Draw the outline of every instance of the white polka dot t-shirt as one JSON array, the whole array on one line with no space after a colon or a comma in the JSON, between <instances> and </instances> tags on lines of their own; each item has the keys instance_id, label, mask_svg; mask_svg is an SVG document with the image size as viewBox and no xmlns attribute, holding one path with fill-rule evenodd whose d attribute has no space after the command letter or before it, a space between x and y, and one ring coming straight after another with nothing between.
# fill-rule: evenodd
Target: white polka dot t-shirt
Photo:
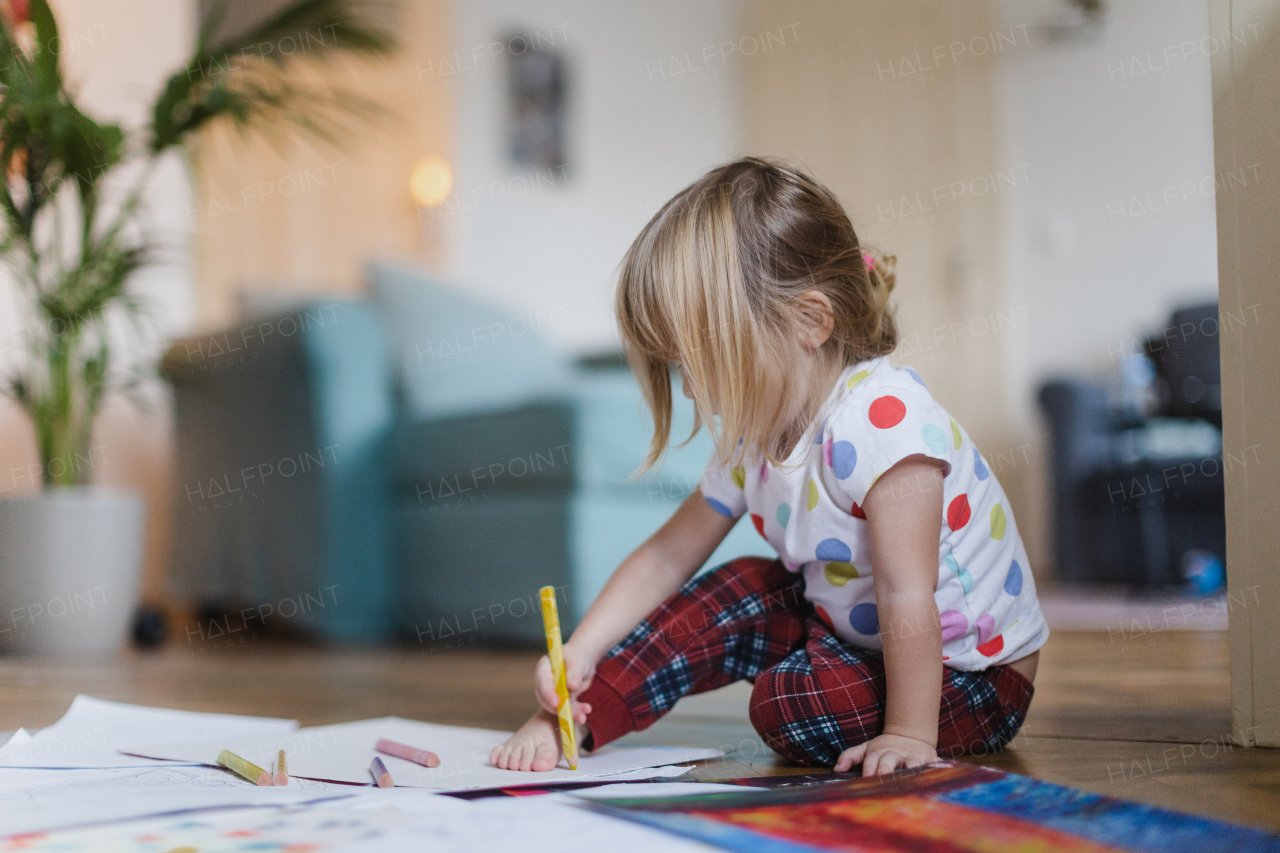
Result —
<instances>
[{"instance_id":1,"label":"white polka dot t-shirt","mask_svg":"<svg viewBox=\"0 0 1280 853\"><path fill-rule=\"evenodd\" d=\"M979 670L1028 655L1047 642L1048 628L1038 604L1028 561L1006 496L993 473L960 425L936 402L916 373L879 357L846 367L818 417L781 468L743 458L722 467L714 453L700 481L705 500L721 514L735 518L749 512L753 523L789 570L803 572L807 599L815 605L816 613L845 643L878 651L882 646L873 586L871 542L861 504L878 476L907 456L924 455L944 462L943 520L938 553L938 582L935 598L941 619L944 663L954 670Z\"/></svg>"}]
</instances>

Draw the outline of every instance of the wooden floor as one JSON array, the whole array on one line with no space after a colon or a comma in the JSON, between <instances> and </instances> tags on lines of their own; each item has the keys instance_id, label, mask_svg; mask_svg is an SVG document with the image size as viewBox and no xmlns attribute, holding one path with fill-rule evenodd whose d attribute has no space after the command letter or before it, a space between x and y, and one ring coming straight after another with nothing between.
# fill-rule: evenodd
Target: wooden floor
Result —
<instances>
[{"instance_id":1,"label":"wooden floor","mask_svg":"<svg viewBox=\"0 0 1280 853\"><path fill-rule=\"evenodd\" d=\"M1280 750L1244 749L1232 745L1226 634L1215 632L1166 632L1142 635L1057 632L1044 651L1030 715L1022 732L1005 752L970 760L1060 784L1280 831ZM390 714L440 723L512 729L529 714L533 651L332 651L257 641L226 648L175 643L161 653L134 653L108 664L55 664L0 657L0 730L49 725L61 716L77 693L146 705L296 718L307 726ZM734 685L721 691L687 698L653 728L630 736L626 742L720 747L729 754L694 771L700 780L801 772L767 750L746 720L746 685Z\"/></svg>"}]
</instances>

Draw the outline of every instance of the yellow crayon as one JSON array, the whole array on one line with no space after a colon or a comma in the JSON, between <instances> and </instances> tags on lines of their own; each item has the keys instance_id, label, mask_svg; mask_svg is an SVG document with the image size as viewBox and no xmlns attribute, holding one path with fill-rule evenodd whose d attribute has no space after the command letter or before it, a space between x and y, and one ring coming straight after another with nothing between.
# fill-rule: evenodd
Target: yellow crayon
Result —
<instances>
[{"instance_id":1,"label":"yellow crayon","mask_svg":"<svg viewBox=\"0 0 1280 853\"><path fill-rule=\"evenodd\" d=\"M547 586L540 589L540 596L549 657L559 699L558 706L559 726L564 754L570 769L576 770L578 758L575 733L562 650L562 640L556 604L554 587Z\"/></svg>"},{"instance_id":2,"label":"yellow crayon","mask_svg":"<svg viewBox=\"0 0 1280 853\"><path fill-rule=\"evenodd\" d=\"M250 762L226 750L222 750L217 757L218 763L245 779L259 786L272 786L271 774Z\"/></svg>"},{"instance_id":3,"label":"yellow crayon","mask_svg":"<svg viewBox=\"0 0 1280 853\"><path fill-rule=\"evenodd\" d=\"M279 752L273 780L275 786L287 786L289 781L286 753L282 748Z\"/></svg>"}]
</instances>

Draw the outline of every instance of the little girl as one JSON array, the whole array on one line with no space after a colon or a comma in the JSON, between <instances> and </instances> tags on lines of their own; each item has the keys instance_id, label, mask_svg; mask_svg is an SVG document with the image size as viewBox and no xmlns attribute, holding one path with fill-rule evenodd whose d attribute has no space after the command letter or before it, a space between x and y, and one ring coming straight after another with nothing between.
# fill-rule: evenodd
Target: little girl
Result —
<instances>
[{"instance_id":1,"label":"little girl","mask_svg":"<svg viewBox=\"0 0 1280 853\"><path fill-rule=\"evenodd\" d=\"M628 358L653 414L655 429L645 468L660 460L670 437L673 365L679 368L682 388L717 445L698 487L665 524L618 567L563 649L574 716L585 752L652 724L684 695L751 680L750 719L767 745L796 762L871 775L1005 746L1021 727L1031 699L1039 650L1049 635L1008 499L966 431L934 400L916 372L887 362L898 338L888 301L895 259L865 255L847 216L830 190L778 161L747 158L715 169L668 202L645 227L623 260L615 307ZM560 761L556 692L546 656L535 670L539 712L489 757L499 768L546 771ZM740 558L690 580L744 513L779 558Z\"/></svg>"}]
</instances>

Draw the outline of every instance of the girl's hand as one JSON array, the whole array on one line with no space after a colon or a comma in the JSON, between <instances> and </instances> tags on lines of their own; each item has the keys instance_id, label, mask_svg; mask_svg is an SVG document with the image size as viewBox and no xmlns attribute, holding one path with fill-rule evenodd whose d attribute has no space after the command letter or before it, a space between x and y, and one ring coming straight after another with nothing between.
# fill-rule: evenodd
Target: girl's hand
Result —
<instances>
[{"instance_id":1,"label":"girl's hand","mask_svg":"<svg viewBox=\"0 0 1280 853\"><path fill-rule=\"evenodd\" d=\"M590 685L595 672L595 661L584 655L579 654L571 643L566 643L562 648L566 671L566 681L570 694L571 706L573 719L580 724L585 724L592 707L587 703L578 702L575 697ZM540 706L553 715L557 714L559 703L555 680L553 676L549 656L543 655L536 666L535 675L535 696Z\"/></svg>"},{"instance_id":2,"label":"girl's hand","mask_svg":"<svg viewBox=\"0 0 1280 853\"><path fill-rule=\"evenodd\" d=\"M864 743L846 750L840 755L834 767L835 772L848 772L855 764L861 764L863 777L889 773L899 768L912 768L939 761L934 746L911 737L889 734L882 734Z\"/></svg>"}]
</instances>

